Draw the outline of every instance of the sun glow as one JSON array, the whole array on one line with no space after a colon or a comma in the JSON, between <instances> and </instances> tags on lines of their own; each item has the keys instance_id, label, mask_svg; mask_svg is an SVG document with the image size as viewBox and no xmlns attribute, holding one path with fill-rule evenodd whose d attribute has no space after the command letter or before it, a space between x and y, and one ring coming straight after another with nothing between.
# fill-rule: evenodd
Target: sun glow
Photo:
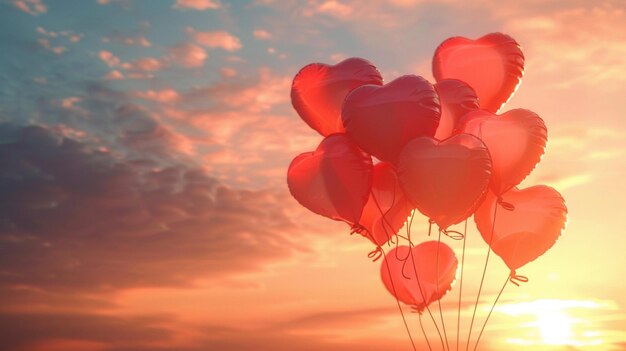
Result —
<instances>
[{"instance_id":1,"label":"sun glow","mask_svg":"<svg viewBox=\"0 0 626 351\"><path fill-rule=\"evenodd\" d=\"M558 310L546 310L537 314L537 320L534 324L539 330L544 343L554 345L564 345L571 344L573 341L572 325L576 322L572 318L563 312Z\"/></svg>"},{"instance_id":2,"label":"sun glow","mask_svg":"<svg viewBox=\"0 0 626 351\"><path fill-rule=\"evenodd\" d=\"M580 330L583 325L587 327L593 324L593 320L586 318L582 318L581 310L612 310L616 308L610 304L587 300L545 300L508 304L498 307L499 312L512 316L525 316L530 317L529 321L522 325L525 327L518 337L506 339L506 343L521 345L555 345L588 346L604 344L600 333L594 333Z\"/></svg>"}]
</instances>

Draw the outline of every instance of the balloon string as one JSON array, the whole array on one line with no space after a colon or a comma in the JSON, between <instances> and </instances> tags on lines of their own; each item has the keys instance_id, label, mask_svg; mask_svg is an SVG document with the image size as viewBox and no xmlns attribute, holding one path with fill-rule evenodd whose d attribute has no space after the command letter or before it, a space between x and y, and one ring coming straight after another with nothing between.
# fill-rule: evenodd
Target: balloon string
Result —
<instances>
[{"instance_id":1,"label":"balloon string","mask_svg":"<svg viewBox=\"0 0 626 351\"><path fill-rule=\"evenodd\" d=\"M393 280L393 277L384 251L379 245L375 251L379 251L381 255L385 257L384 261L387 271L389 275L394 297L399 310L406 330L410 340L412 346L414 351L417 351L414 341L410 332L407 321L399 301ZM390 230L394 230L385 217L395 202L395 192L396 188L394 183L394 193L391 207L388 211L383 212L381 207L373 192L372 197L383 218L383 228L386 237L392 239L394 235L389 235L387 228L384 224L388 224ZM424 336L429 347L429 350L432 351L429 341L426 334L422 328ZM372 240L374 236L368 231L368 234ZM398 247L399 241L398 239L396 242L396 248ZM395 251L396 257L398 259L397 252L398 250ZM374 261L381 257L377 257ZM404 268L401 270L404 271ZM404 272L401 273L404 275Z\"/></svg>"},{"instance_id":2,"label":"balloon string","mask_svg":"<svg viewBox=\"0 0 626 351\"><path fill-rule=\"evenodd\" d=\"M429 350L433 351L430 343L427 337L425 336L427 335L424 328L422 320L422 313L420 312L418 312L419 317L419 324L422 332L426 340Z\"/></svg>"},{"instance_id":3,"label":"balloon string","mask_svg":"<svg viewBox=\"0 0 626 351\"><path fill-rule=\"evenodd\" d=\"M485 277L490 255L491 251L491 245L495 229L495 226L497 215L498 204L495 204L494 208L493 217L493 221L491 230L490 239L488 243L488 249L487 253L484 267L477 295L471 320L470 325L466 347L466 351L468 351L471 338L472 329L482 289Z\"/></svg>"},{"instance_id":4,"label":"balloon string","mask_svg":"<svg viewBox=\"0 0 626 351\"><path fill-rule=\"evenodd\" d=\"M436 264L436 285L437 293L439 293L439 257L440 253L441 235L443 231L439 230L437 245ZM441 302L442 294L437 300L440 317L443 332L445 340L447 350L449 350L449 345L446 330L444 319L442 311Z\"/></svg>"},{"instance_id":5,"label":"balloon string","mask_svg":"<svg viewBox=\"0 0 626 351\"><path fill-rule=\"evenodd\" d=\"M413 243L409 242L410 247L409 251L409 255L413 263L413 267L417 283L418 288L424 304L424 306L428 313L435 327L441 342L442 348L444 348L444 343L442 335L434 317L432 312L428 306L419 278L416 267L415 263L415 259L413 256L412 247L413 249ZM419 311L423 310L423 308L417 310Z\"/></svg>"},{"instance_id":6,"label":"balloon string","mask_svg":"<svg viewBox=\"0 0 626 351\"><path fill-rule=\"evenodd\" d=\"M509 281L513 282L513 278L514 272L511 272L512 275L508 277L500 290L487 316L479 334L474 348L473 350L476 351L482 335L484 330L491 315L497 303Z\"/></svg>"},{"instance_id":7,"label":"balloon string","mask_svg":"<svg viewBox=\"0 0 626 351\"><path fill-rule=\"evenodd\" d=\"M456 340L457 344L456 350L459 351L460 331L460 323L462 296L463 281L464 261L466 245L467 223L467 218L464 223L463 240L462 254L461 267L460 279L459 294L458 308L457 321L457 335Z\"/></svg>"},{"instance_id":8,"label":"balloon string","mask_svg":"<svg viewBox=\"0 0 626 351\"><path fill-rule=\"evenodd\" d=\"M416 212L412 211L406 228L407 234L407 240L409 243L410 248L412 248L411 233L411 229L413 220L415 213ZM396 258L397 259L404 262L403 263L403 264L401 272L404 278L409 279L410 279L410 276L405 275L404 270L407 263L408 258L411 254L411 250L410 249L406 256L407 257L401 258L398 256L398 251L400 250L395 250ZM397 245L396 248L398 247ZM416 275L417 277L417 272Z\"/></svg>"},{"instance_id":9,"label":"balloon string","mask_svg":"<svg viewBox=\"0 0 626 351\"><path fill-rule=\"evenodd\" d=\"M404 325L414 351L417 351L413 338L401 305L397 296L395 285L393 282L393 276L390 269L384 250L380 249L382 254L385 258L383 261L389 275L392 288L394 297L398 308L400 312ZM428 344L431 351L430 344ZM426 334L423 335L426 337ZM428 339L427 340L428 343Z\"/></svg>"}]
</instances>

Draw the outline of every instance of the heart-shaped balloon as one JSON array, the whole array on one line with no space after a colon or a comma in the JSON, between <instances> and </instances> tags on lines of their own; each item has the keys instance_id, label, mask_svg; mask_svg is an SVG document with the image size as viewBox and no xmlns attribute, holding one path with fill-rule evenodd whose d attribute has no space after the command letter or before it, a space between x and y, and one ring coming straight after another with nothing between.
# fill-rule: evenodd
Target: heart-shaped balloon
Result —
<instances>
[{"instance_id":1,"label":"heart-shaped balloon","mask_svg":"<svg viewBox=\"0 0 626 351\"><path fill-rule=\"evenodd\" d=\"M390 163L384 162L380 162L373 167L373 179L371 191L367 202L363 210L360 223L367 231L363 234L375 244L381 246L389 241L393 235L397 233L404 224L411 213L412 207L400 187L398 179L394 168Z\"/></svg>"},{"instance_id":2,"label":"heart-shaped balloon","mask_svg":"<svg viewBox=\"0 0 626 351\"><path fill-rule=\"evenodd\" d=\"M447 229L450 225L458 223L469 217L479 205L489 185L491 174L491 160L486 146L477 137L467 134L459 134L440 142L435 139L426 137L416 138L407 144L400 155L398 166L398 172L400 184L409 200L417 207L419 211L432 220L443 230Z\"/></svg>"},{"instance_id":3,"label":"heart-shaped balloon","mask_svg":"<svg viewBox=\"0 0 626 351\"><path fill-rule=\"evenodd\" d=\"M385 255L381 268L381 278L386 289L399 300L406 304L413 306L420 312L431 303L440 299L450 290L455 279L458 265L458 261L452 249L442 242L434 241L420 243L411 249L407 246L398 246Z\"/></svg>"},{"instance_id":4,"label":"heart-shaped balloon","mask_svg":"<svg viewBox=\"0 0 626 351\"><path fill-rule=\"evenodd\" d=\"M514 109L499 116L486 111L473 111L464 116L459 124L459 128L454 132L467 133L477 136L487 145L493 162L493 174L491 188L496 194L501 194L519 184L524 178L530 174L540 160L545 150L547 139L547 131L544 121L534 112L523 109Z\"/></svg>"},{"instance_id":5,"label":"heart-shaped balloon","mask_svg":"<svg viewBox=\"0 0 626 351\"><path fill-rule=\"evenodd\" d=\"M440 113L439 99L432 85L424 78L412 75L400 77L381 87L372 85L366 85L355 89L346 97L342 113L342 118L346 131L363 150L383 161L395 162L398 155L406 143L412 139L421 136L433 136L439 123Z\"/></svg>"},{"instance_id":6,"label":"heart-shaped balloon","mask_svg":"<svg viewBox=\"0 0 626 351\"><path fill-rule=\"evenodd\" d=\"M502 195L502 201L512 207L508 211L499 205L498 197L490 191L481 207L475 213L475 222L483 238L495 253L500 256L512 272L542 255L555 244L565 226L567 214L567 209L563 197L554 189L545 185L540 185L520 190L515 187Z\"/></svg>"},{"instance_id":7,"label":"heart-shaped balloon","mask_svg":"<svg viewBox=\"0 0 626 351\"><path fill-rule=\"evenodd\" d=\"M321 63L310 64L301 69L294 79L291 88L291 98L293 107L304 121L312 128L325 136L335 133L345 131L341 119L341 110L343 102L347 94L354 89L365 84L382 85L383 81L380 73L374 65L368 61L360 58L349 58L335 65L329 65Z\"/></svg>"},{"instance_id":8,"label":"heart-shaped balloon","mask_svg":"<svg viewBox=\"0 0 626 351\"><path fill-rule=\"evenodd\" d=\"M439 97L441 108L441 118L435 136L436 139L443 140L451 136L458 122L463 116L469 112L480 108L478 98L472 88L465 82L455 79L443 79L435 84L434 87Z\"/></svg>"},{"instance_id":9,"label":"heart-shaped balloon","mask_svg":"<svg viewBox=\"0 0 626 351\"><path fill-rule=\"evenodd\" d=\"M325 138L314 152L309 152L301 154L292 161L289 167L287 177L288 186L292 195L299 203L313 212L332 219L344 221L353 225L358 224L364 206L368 199L372 182L372 162L371 157L363 152L344 134L334 134Z\"/></svg>"},{"instance_id":10,"label":"heart-shaped balloon","mask_svg":"<svg viewBox=\"0 0 626 351\"><path fill-rule=\"evenodd\" d=\"M442 42L436 50L433 59L433 75L438 82L444 79L459 79L469 84L475 91L480 100L481 108L491 112L497 112L510 98L516 90L521 81L524 69L524 56L518 43L510 36L500 33L491 33L475 40L462 37L453 37Z\"/></svg>"}]
</instances>

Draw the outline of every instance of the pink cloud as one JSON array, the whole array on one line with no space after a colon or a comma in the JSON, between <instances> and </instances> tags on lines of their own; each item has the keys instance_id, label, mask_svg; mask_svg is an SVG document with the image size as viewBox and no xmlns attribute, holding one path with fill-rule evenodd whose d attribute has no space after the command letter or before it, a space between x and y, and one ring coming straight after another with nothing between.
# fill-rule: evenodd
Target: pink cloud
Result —
<instances>
[{"instance_id":1,"label":"pink cloud","mask_svg":"<svg viewBox=\"0 0 626 351\"><path fill-rule=\"evenodd\" d=\"M61 105L63 108L70 109L75 108L75 103L76 103L82 100L78 97L69 97L67 98L66 98L61 101Z\"/></svg>"},{"instance_id":2,"label":"pink cloud","mask_svg":"<svg viewBox=\"0 0 626 351\"><path fill-rule=\"evenodd\" d=\"M122 62L120 58L108 51L103 50L98 53L99 58L111 68L120 68L134 72L128 75L129 78L148 78L152 76L144 73L147 72L153 72L161 70L167 66L165 60L161 60L151 57L146 57L138 59L132 62ZM123 78L122 73L116 70L109 74L114 74L107 79L119 79Z\"/></svg>"},{"instance_id":3,"label":"pink cloud","mask_svg":"<svg viewBox=\"0 0 626 351\"><path fill-rule=\"evenodd\" d=\"M152 43L143 35L137 36L123 36L103 37L102 40L103 42L108 43L113 42L128 46L151 47Z\"/></svg>"},{"instance_id":4,"label":"pink cloud","mask_svg":"<svg viewBox=\"0 0 626 351\"><path fill-rule=\"evenodd\" d=\"M235 69L227 67L222 67L220 71L223 77L229 78L237 75L237 71Z\"/></svg>"},{"instance_id":5,"label":"pink cloud","mask_svg":"<svg viewBox=\"0 0 626 351\"><path fill-rule=\"evenodd\" d=\"M194 44L188 43L183 43L170 49L171 58L179 65L186 68L191 68L202 67L208 56L205 50L201 47Z\"/></svg>"},{"instance_id":6,"label":"pink cloud","mask_svg":"<svg viewBox=\"0 0 626 351\"><path fill-rule=\"evenodd\" d=\"M342 18L346 18L353 14L353 8L350 6L334 0L329 0L324 2L317 7L317 12L330 15L335 17Z\"/></svg>"},{"instance_id":7,"label":"pink cloud","mask_svg":"<svg viewBox=\"0 0 626 351\"><path fill-rule=\"evenodd\" d=\"M41 38L36 41L39 43L41 47L58 55L62 54L67 51L67 48L63 46L53 46L48 39Z\"/></svg>"},{"instance_id":8,"label":"pink cloud","mask_svg":"<svg viewBox=\"0 0 626 351\"><path fill-rule=\"evenodd\" d=\"M242 47L242 45L239 38L225 31L202 32L196 31L192 27L187 27L186 31L193 39L196 43L205 47L210 48L221 48L225 50L230 52L238 50Z\"/></svg>"},{"instance_id":9,"label":"pink cloud","mask_svg":"<svg viewBox=\"0 0 626 351\"><path fill-rule=\"evenodd\" d=\"M121 80L125 78L123 74L119 71L117 70L113 70L103 77L103 79L108 80Z\"/></svg>"},{"instance_id":10,"label":"pink cloud","mask_svg":"<svg viewBox=\"0 0 626 351\"><path fill-rule=\"evenodd\" d=\"M139 58L141 59L136 60L129 64L128 68L132 70L146 72L151 72L158 71L164 68L165 65L162 61L152 57Z\"/></svg>"},{"instance_id":11,"label":"pink cloud","mask_svg":"<svg viewBox=\"0 0 626 351\"><path fill-rule=\"evenodd\" d=\"M267 31L262 29L258 29L253 31L253 35L256 39L263 40L268 40L272 38L272 34Z\"/></svg>"},{"instance_id":12,"label":"pink cloud","mask_svg":"<svg viewBox=\"0 0 626 351\"><path fill-rule=\"evenodd\" d=\"M176 101L181 97L176 90L169 88L160 90L156 90L140 91L135 93L135 97L136 96L142 99L163 103L171 103Z\"/></svg>"},{"instance_id":13,"label":"pink cloud","mask_svg":"<svg viewBox=\"0 0 626 351\"><path fill-rule=\"evenodd\" d=\"M173 8L182 9L186 9L202 11L210 9L217 9L221 7L220 1L214 0L177 0Z\"/></svg>"},{"instance_id":14,"label":"pink cloud","mask_svg":"<svg viewBox=\"0 0 626 351\"><path fill-rule=\"evenodd\" d=\"M14 6L22 11L35 16L42 14L47 12L47 8L45 4L40 0L14 0L13 3Z\"/></svg>"},{"instance_id":15,"label":"pink cloud","mask_svg":"<svg viewBox=\"0 0 626 351\"><path fill-rule=\"evenodd\" d=\"M99 52L98 57L110 67L115 67L120 65L121 61L119 58L109 51L103 50Z\"/></svg>"}]
</instances>

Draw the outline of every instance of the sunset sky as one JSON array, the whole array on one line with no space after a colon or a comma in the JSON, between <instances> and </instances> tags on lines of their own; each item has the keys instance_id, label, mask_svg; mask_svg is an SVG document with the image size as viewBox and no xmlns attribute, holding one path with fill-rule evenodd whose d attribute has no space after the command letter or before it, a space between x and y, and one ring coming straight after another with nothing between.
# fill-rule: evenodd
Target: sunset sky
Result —
<instances>
[{"instance_id":1,"label":"sunset sky","mask_svg":"<svg viewBox=\"0 0 626 351\"><path fill-rule=\"evenodd\" d=\"M526 57L525 74L516 94L503 109L527 108L541 115L548 128L548 146L542 161L521 186L547 184L562 192L569 210L567 228L552 250L519 270L531 282L506 288L481 340L480 350L601 351L626 350L626 217L623 213L626 191L626 1L608 1L302 0L135 0L0 0L0 349L10 351L135 351L164 350L347 351L412 350L396 304L380 281L380 264L367 258L373 244L358 235L350 236L348 226L308 212L291 197L286 186L286 169L295 155L315 148L322 137L306 125L291 107L289 92L293 76L308 62L336 63L348 57L362 57L376 64L386 82L405 74L418 74L432 81L431 57L438 44L452 35L476 38L491 32L503 32L518 40ZM487 248L470 219L464 281L461 336L466 335ZM476 321L480 326L508 272L499 257L492 256ZM442 301L450 345L455 350L457 285ZM406 311L419 350L427 349L415 314ZM417 215L412 231L418 240L426 240L427 218ZM432 324L425 323L431 342L441 349ZM460 256L460 242L444 239Z\"/></svg>"}]
</instances>

